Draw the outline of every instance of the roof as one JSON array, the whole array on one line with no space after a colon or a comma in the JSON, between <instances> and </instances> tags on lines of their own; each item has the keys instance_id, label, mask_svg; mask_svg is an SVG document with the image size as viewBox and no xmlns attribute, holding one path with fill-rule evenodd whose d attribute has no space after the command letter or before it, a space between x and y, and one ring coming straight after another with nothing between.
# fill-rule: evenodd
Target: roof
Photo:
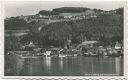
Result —
<instances>
[{"instance_id":1,"label":"roof","mask_svg":"<svg viewBox=\"0 0 128 80\"><path fill-rule=\"evenodd\" d=\"M98 43L98 41L85 41L80 44L81 45L86 45L91 44Z\"/></svg>"}]
</instances>

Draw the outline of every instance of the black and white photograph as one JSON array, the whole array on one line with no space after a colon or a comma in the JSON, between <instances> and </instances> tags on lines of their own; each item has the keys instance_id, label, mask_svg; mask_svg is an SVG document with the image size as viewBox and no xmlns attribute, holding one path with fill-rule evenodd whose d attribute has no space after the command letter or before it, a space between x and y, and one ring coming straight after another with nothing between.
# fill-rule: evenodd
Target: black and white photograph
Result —
<instances>
[{"instance_id":1,"label":"black and white photograph","mask_svg":"<svg viewBox=\"0 0 128 80\"><path fill-rule=\"evenodd\" d=\"M124 2L88 2L80 1L74 2L76 1L21 1L23 2L17 1L9 1L5 3L4 10L4 68L4 76L86 76L84 77L91 76L124 76L124 19Z\"/></svg>"}]
</instances>

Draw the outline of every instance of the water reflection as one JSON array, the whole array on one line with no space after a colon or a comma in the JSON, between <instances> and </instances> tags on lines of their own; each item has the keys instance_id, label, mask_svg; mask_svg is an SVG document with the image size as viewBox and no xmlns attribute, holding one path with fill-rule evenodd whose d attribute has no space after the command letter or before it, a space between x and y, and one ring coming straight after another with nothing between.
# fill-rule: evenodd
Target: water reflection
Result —
<instances>
[{"instance_id":1,"label":"water reflection","mask_svg":"<svg viewBox=\"0 0 128 80\"><path fill-rule=\"evenodd\" d=\"M63 71L63 65L64 67L63 63L63 59L65 58L60 58L60 63L59 61L60 66L60 70Z\"/></svg>"},{"instance_id":2,"label":"water reflection","mask_svg":"<svg viewBox=\"0 0 128 80\"><path fill-rule=\"evenodd\" d=\"M45 57L44 61L44 65L46 65L46 69L49 74L51 70L51 57Z\"/></svg>"},{"instance_id":3,"label":"water reflection","mask_svg":"<svg viewBox=\"0 0 128 80\"><path fill-rule=\"evenodd\" d=\"M17 73L19 73L16 75L22 75L31 76L29 75L36 76L87 76L87 74L108 74L107 77L109 74L122 75L123 73L123 58L121 57L112 58L106 57L107 58L103 57L102 58L92 57L74 57L58 58L59 57L53 58L49 57L45 57L43 58L31 58L25 59L21 61L20 59L18 62L17 67L19 67L20 68L16 68ZM22 62L22 65L19 66L19 64ZM15 71L14 73L16 74ZM19 61L20 63L18 63Z\"/></svg>"},{"instance_id":4,"label":"water reflection","mask_svg":"<svg viewBox=\"0 0 128 80\"><path fill-rule=\"evenodd\" d=\"M123 74L123 70L122 69L120 69L124 67L119 65L123 65L123 59L122 61L121 57L117 58L115 58L115 68L116 66L115 70L116 68L116 72L118 75L122 75Z\"/></svg>"}]
</instances>

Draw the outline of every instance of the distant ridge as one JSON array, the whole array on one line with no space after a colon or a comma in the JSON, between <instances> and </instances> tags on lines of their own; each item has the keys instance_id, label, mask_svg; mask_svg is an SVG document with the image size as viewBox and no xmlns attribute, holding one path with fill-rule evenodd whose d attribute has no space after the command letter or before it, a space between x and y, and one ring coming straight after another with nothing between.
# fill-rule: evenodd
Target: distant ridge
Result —
<instances>
[{"instance_id":1,"label":"distant ridge","mask_svg":"<svg viewBox=\"0 0 128 80\"><path fill-rule=\"evenodd\" d=\"M102 12L106 10L97 9L93 9L81 7L62 7L60 8L56 8L51 11L43 10L39 11L38 15L39 14L44 15L58 15L60 13L78 13L85 12L89 10L92 10L96 12Z\"/></svg>"}]
</instances>

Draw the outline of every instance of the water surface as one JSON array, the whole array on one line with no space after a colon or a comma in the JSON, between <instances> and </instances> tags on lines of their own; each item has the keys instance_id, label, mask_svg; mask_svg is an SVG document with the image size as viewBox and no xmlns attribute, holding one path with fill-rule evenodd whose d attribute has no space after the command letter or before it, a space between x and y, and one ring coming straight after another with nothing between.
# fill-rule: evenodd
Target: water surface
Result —
<instances>
[{"instance_id":1,"label":"water surface","mask_svg":"<svg viewBox=\"0 0 128 80\"><path fill-rule=\"evenodd\" d=\"M123 75L123 61L122 57L111 58L109 57L104 57L100 58L96 57L84 57L80 56L78 57L64 57L66 58L50 57L34 58L22 58L22 60L19 60L17 66L15 66L19 68L15 68L16 72L15 70L14 74L18 73L17 76L95 76L100 75L100 76L104 75L108 76L115 75ZM20 61L20 64L19 62Z\"/></svg>"}]
</instances>

